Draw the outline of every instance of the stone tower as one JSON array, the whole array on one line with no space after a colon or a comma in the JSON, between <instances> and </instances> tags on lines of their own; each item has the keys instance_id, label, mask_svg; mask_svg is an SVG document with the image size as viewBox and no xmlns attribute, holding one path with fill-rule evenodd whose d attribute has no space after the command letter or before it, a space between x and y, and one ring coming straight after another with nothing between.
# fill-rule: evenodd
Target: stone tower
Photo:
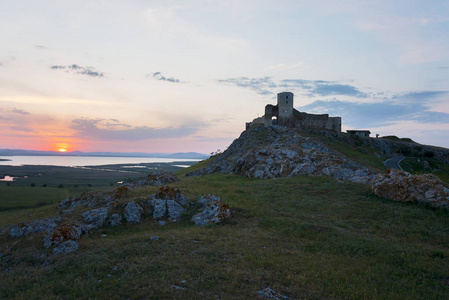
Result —
<instances>
[{"instance_id":1,"label":"stone tower","mask_svg":"<svg viewBox=\"0 0 449 300\"><path fill-rule=\"evenodd\" d=\"M293 118L293 97L294 97L293 93L289 92L283 92L277 94L278 119L278 124L281 125L285 126L292 122Z\"/></svg>"}]
</instances>

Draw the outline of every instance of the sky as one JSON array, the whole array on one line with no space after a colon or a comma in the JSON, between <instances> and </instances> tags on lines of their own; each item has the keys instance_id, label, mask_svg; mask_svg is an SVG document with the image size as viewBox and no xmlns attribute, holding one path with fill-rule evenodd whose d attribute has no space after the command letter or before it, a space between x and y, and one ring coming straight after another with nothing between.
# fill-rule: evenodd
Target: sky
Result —
<instances>
[{"instance_id":1,"label":"sky","mask_svg":"<svg viewBox=\"0 0 449 300\"><path fill-rule=\"evenodd\" d=\"M298 111L342 117L342 129L369 129L373 135L408 137L419 143L449 148L449 1L427 0L356 0L273 1L255 0L193 0L189 1L113 0L0 0L0 148L61 151L164 152L194 152L207 153L225 149L245 128L245 123L263 115L265 104L276 104L276 93L287 91L295 93L294 106Z\"/></svg>"}]
</instances>

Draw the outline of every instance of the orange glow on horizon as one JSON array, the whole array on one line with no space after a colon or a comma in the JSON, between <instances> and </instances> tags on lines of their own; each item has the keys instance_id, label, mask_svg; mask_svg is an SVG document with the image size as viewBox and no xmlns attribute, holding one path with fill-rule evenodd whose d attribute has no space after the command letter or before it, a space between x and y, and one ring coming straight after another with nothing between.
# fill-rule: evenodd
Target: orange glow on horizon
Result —
<instances>
[{"instance_id":1,"label":"orange glow on horizon","mask_svg":"<svg viewBox=\"0 0 449 300\"><path fill-rule=\"evenodd\" d=\"M54 147L52 148L56 149L57 152L67 152L70 147L71 146L67 143L56 143Z\"/></svg>"}]
</instances>

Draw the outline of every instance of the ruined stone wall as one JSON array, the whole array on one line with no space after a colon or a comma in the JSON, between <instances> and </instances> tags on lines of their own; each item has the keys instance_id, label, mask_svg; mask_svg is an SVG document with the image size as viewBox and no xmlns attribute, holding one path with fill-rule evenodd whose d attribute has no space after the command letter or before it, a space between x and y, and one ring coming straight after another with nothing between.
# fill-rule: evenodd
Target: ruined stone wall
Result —
<instances>
[{"instance_id":1,"label":"ruined stone wall","mask_svg":"<svg viewBox=\"0 0 449 300\"><path fill-rule=\"evenodd\" d=\"M341 132L341 117L329 117L327 122L326 129L338 132Z\"/></svg>"},{"instance_id":2,"label":"ruined stone wall","mask_svg":"<svg viewBox=\"0 0 449 300\"><path fill-rule=\"evenodd\" d=\"M327 114L319 114L321 115L314 114L310 114L294 110L294 115L295 127L301 128L316 129L324 129L331 130L337 132L341 132L341 117L331 117Z\"/></svg>"}]
</instances>

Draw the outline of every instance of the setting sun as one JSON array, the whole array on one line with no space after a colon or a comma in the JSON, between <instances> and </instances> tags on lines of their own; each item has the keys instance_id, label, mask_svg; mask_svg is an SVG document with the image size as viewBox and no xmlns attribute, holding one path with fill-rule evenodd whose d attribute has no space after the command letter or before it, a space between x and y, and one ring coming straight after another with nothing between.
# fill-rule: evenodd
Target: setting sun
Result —
<instances>
[{"instance_id":1,"label":"setting sun","mask_svg":"<svg viewBox=\"0 0 449 300\"><path fill-rule=\"evenodd\" d=\"M54 150L55 148L57 152L67 152L70 147L71 146L67 143L56 143L54 147Z\"/></svg>"}]
</instances>

